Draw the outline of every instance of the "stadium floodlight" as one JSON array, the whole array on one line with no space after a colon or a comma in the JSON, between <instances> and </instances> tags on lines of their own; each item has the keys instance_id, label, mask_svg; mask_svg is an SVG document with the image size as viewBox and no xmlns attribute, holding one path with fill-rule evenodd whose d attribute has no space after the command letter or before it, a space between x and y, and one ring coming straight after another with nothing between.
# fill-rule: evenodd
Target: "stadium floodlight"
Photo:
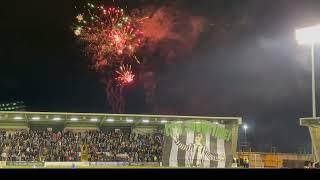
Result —
<instances>
[{"instance_id":1,"label":"stadium floodlight","mask_svg":"<svg viewBox=\"0 0 320 180\"><path fill-rule=\"evenodd\" d=\"M315 89L316 91L315 84L315 74L314 51L314 47L316 43L320 43L320 25L315 25L317 26L308 27L300 29L297 29L295 33L296 39L299 45L311 45L311 54L312 78L312 106L313 118L316 118L316 94Z\"/></svg>"},{"instance_id":2,"label":"stadium floodlight","mask_svg":"<svg viewBox=\"0 0 320 180\"><path fill-rule=\"evenodd\" d=\"M78 118L72 118L69 120L74 121L78 121Z\"/></svg>"},{"instance_id":3,"label":"stadium floodlight","mask_svg":"<svg viewBox=\"0 0 320 180\"><path fill-rule=\"evenodd\" d=\"M320 25L315 25L317 26L305 27L307 28L296 29L295 36L296 34L296 41L301 45L311 45L315 43L319 43L320 41Z\"/></svg>"},{"instance_id":4,"label":"stadium floodlight","mask_svg":"<svg viewBox=\"0 0 320 180\"><path fill-rule=\"evenodd\" d=\"M109 122L114 122L114 119L110 118L105 121Z\"/></svg>"},{"instance_id":5,"label":"stadium floodlight","mask_svg":"<svg viewBox=\"0 0 320 180\"><path fill-rule=\"evenodd\" d=\"M129 123L133 122L133 119L128 119L125 121Z\"/></svg>"},{"instance_id":6,"label":"stadium floodlight","mask_svg":"<svg viewBox=\"0 0 320 180\"><path fill-rule=\"evenodd\" d=\"M161 120L161 123L167 123L169 121L165 120Z\"/></svg>"},{"instance_id":7,"label":"stadium floodlight","mask_svg":"<svg viewBox=\"0 0 320 180\"><path fill-rule=\"evenodd\" d=\"M97 122L99 120L96 118L91 118L90 121L93 122Z\"/></svg>"},{"instance_id":8,"label":"stadium floodlight","mask_svg":"<svg viewBox=\"0 0 320 180\"><path fill-rule=\"evenodd\" d=\"M16 120L22 120L24 118L20 116L17 116L13 118Z\"/></svg>"},{"instance_id":9,"label":"stadium floodlight","mask_svg":"<svg viewBox=\"0 0 320 180\"><path fill-rule=\"evenodd\" d=\"M32 120L40 120L40 117L36 116L37 117L32 117Z\"/></svg>"},{"instance_id":10,"label":"stadium floodlight","mask_svg":"<svg viewBox=\"0 0 320 180\"><path fill-rule=\"evenodd\" d=\"M56 121L60 121L62 119L59 117L54 117L53 120Z\"/></svg>"},{"instance_id":11,"label":"stadium floodlight","mask_svg":"<svg viewBox=\"0 0 320 180\"><path fill-rule=\"evenodd\" d=\"M245 135L245 141L247 141L247 131L248 127L247 124L244 124L243 127Z\"/></svg>"},{"instance_id":12,"label":"stadium floodlight","mask_svg":"<svg viewBox=\"0 0 320 180\"><path fill-rule=\"evenodd\" d=\"M142 120L143 123L149 123L151 121L147 120Z\"/></svg>"}]
</instances>

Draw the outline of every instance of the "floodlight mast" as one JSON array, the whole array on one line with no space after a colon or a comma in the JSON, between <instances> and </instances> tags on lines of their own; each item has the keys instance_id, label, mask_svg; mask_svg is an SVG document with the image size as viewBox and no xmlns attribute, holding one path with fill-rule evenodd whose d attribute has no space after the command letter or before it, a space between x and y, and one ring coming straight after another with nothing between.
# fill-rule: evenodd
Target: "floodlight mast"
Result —
<instances>
[{"instance_id":1,"label":"floodlight mast","mask_svg":"<svg viewBox=\"0 0 320 180\"><path fill-rule=\"evenodd\" d=\"M312 117L315 118L316 118L316 90L315 85L316 87L315 76L315 71L314 52L315 44L320 42L320 25L318 25L314 26L300 29L297 29L295 35L296 33L296 39L299 45L310 45L311 47L311 55L312 77Z\"/></svg>"}]
</instances>

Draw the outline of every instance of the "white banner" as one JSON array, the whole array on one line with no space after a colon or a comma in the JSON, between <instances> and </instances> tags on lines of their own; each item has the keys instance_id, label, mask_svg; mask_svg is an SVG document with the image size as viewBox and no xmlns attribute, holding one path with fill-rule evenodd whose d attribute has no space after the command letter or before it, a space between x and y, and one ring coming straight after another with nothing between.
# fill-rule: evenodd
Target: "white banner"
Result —
<instances>
[{"instance_id":1,"label":"white banner","mask_svg":"<svg viewBox=\"0 0 320 180\"><path fill-rule=\"evenodd\" d=\"M90 162L89 165L92 166L127 166L130 164L127 162Z\"/></svg>"},{"instance_id":2,"label":"white banner","mask_svg":"<svg viewBox=\"0 0 320 180\"><path fill-rule=\"evenodd\" d=\"M89 162L45 162L45 167L50 166L74 166L72 165L79 166L89 166Z\"/></svg>"}]
</instances>

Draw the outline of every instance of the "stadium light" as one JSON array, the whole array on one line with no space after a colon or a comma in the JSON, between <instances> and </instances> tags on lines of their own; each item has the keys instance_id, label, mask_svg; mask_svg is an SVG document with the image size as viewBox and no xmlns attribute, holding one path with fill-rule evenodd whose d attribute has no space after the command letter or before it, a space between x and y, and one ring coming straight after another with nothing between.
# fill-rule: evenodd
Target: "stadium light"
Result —
<instances>
[{"instance_id":1,"label":"stadium light","mask_svg":"<svg viewBox=\"0 0 320 180\"><path fill-rule=\"evenodd\" d=\"M40 120L40 117L32 117L32 120Z\"/></svg>"},{"instance_id":2,"label":"stadium light","mask_svg":"<svg viewBox=\"0 0 320 180\"><path fill-rule=\"evenodd\" d=\"M133 119L128 119L125 121L129 123L133 122Z\"/></svg>"},{"instance_id":3,"label":"stadium light","mask_svg":"<svg viewBox=\"0 0 320 180\"><path fill-rule=\"evenodd\" d=\"M244 130L247 130L248 128L247 124L244 124L243 126Z\"/></svg>"},{"instance_id":4,"label":"stadium light","mask_svg":"<svg viewBox=\"0 0 320 180\"><path fill-rule=\"evenodd\" d=\"M295 33L296 39L299 45L311 45L311 54L312 78L312 108L313 118L316 118L316 94L315 89L316 91L315 84L315 74L314 51L314 47L316 43L320 43L320 25L315 25L317 26L313 26L300 29L297 29Z\"/></svg>"},{"instance_id":5,"label":"stadium light","mask_svg":"<svg viewBox=\"0 0 320 180\"><path fill-rule=\"evenodd\" d=\"M142 120L143 123L149 123L149 120Z\"/></svg>"},{"instance_id":6,"label":"stadium light","mask_svg":"<svg viewBox=\"0 0 320 180\"><path fill-rule=\"evenodd\" d=\"M78 118L72 118L69 120L74 121L78 121Z\"/></svg>"},{"instance_id":7,"label":"stadium light","mask_svg":"<svg viewBox=\"0 0 320 180\"><path fill-rule=\"evenodd\" d=\"M20 120L24 119L20 116L17 116L13 118L16 120Z\"/></svg>"},{"instance_id":8,"label":"stadium light","mask_svg":"<svg viewBox=\"0 0 320 180\"><path fill-rule=\"evenodd\" d=\"M295 31L296 37L296 41L297 41L299 45L312 45L314 43L319 43L320 41L320 25L315 25L317 26L305 27L307 28L296 29L296 33Z\"/></svg>"},{"instance_id":9,"label":"stadium light","mask_svg":"<svg viewBox=\"0 0 320 180\"><path fill-rule=\"evenodd\" d=\"M243 127L245 135L245 140L247 143L247 131L248 127L247 124L244 124Z\"/></svg>"},{"instance_id":10,"label":"stadium light","mask_svg":"<svg viewBox=\"0 0 320 180\"><path fill-rule=\"evenodd\" d=\"M53 120L56 121L60 121L62 119L59 117L54 117Z\"/></svg>"},{"instance_id":11,"label":"stadium light","mask_svg":"<svg viewBox=\"0 0 320 180\"><path fill-rule=\"evenodd\" d=\"M114 119L110 118L105 121L109 122L114 122Z\"/></svg>"},{"instance_id":12,"label":"stadium light","mask_svg":"<svg viewBox=\"0 0 320 180\"><path fill-rule=\"evenodd\" d=\"M97 122L99 120L96 118L91 118L90 121L93 122Z\"/></svg>"},{"instance_id":13,"label":"stadium light","mask_svg":"<svg viewBox=\"0 0 320 180\"><path fill-rule=\"evenodd\" d=\"M161 123L167 123L169 121L165 120L161 120Z\"/></svg>"}]
</instances>

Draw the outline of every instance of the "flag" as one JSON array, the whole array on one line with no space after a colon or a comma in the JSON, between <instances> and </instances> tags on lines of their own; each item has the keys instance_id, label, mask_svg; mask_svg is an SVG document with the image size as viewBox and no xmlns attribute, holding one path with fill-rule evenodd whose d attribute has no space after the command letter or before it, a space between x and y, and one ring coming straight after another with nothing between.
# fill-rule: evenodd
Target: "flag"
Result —
<instances>
[{"instance_id":1,"label":"flag","mask_svg":"<svg viewBox=\"0 0 320 180\"><path fill-rule=\"evenodd\" d=\"M212 168L227 168L231 167L232 163L233 156L232 151L232 141L217 137L212 136L210 132L204 132L186 131L186 133L181 133L181 131L173 137L172 135L166 134L164 140L163 160L162 162L163 166L176 167L189 167ZM224 125L219 125L219 127L224 128Z\"/></svg>"}]
</instances>

